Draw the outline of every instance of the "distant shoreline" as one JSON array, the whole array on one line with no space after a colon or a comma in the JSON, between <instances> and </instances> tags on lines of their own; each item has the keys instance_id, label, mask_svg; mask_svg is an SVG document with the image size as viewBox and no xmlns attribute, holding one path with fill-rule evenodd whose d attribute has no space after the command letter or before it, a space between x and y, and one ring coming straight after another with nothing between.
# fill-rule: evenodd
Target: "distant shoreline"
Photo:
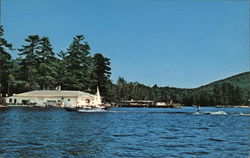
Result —
<instances>
[{"instance_id":1,"label":"distant shoreline","mask_svg":"<svg viewBox=\"0 0 250 158\"><path fill-rule=\"evenodd\" d=\"M112 105L114 106L110 106L110 108L164 108L175 109L179 109L185 107L191 107L196 108L195 106L191 106L183 105L179 107L159 106L122 106ZM10 108L14 107L27 108L53 108L51 107L41 107L37 106L25 105L11 105L3 106L5 105L0 105L0 108ZM221 108L250 108L250 106L203 106L201 107L206 107ZM58 106L58 109L64 109L63 107L59 108Z\"/></svg>"}]
</instances>

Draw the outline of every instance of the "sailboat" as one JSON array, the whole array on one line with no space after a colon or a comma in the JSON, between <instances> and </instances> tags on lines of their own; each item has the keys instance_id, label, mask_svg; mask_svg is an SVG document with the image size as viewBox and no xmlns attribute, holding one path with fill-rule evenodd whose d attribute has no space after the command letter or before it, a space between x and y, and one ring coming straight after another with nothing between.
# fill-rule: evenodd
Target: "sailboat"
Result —
<instances>
[{"instance_id":1,"label":"sailboat","mask_svg":"<svg viewBox=\"0 0 250 158\"><path fill-rule=\"evenodd\" d=\"M98 86L97 87L97 91L95 96L94 97L94 101L93 105L86 107L84 107L80 109L78 109L78 112L104 112L107 107L106 106L102 104L101 98Z\"/></svg>"}]
</instances>

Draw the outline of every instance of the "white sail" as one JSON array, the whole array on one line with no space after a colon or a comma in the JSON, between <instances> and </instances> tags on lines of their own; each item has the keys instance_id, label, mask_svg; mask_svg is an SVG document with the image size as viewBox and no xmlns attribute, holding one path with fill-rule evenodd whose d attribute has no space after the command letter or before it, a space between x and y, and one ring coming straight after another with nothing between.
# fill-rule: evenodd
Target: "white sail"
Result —
<instances>
[{"instance_id":1,"label":"white sail","mask_svg":"<svg viewBox=\"0 0 250 158\"><path fill-rule=\"evenodd\" d=\"M97 90L96 94L94 98L94 104L97 105L101 105L102 103L100 94L98 86L97 85Z\"/></svg>"}]
</instances>

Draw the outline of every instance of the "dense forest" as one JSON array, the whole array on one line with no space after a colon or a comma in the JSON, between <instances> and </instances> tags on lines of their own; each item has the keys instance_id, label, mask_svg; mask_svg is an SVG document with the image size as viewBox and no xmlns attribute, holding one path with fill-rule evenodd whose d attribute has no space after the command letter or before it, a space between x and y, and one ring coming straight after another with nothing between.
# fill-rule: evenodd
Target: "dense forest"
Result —
<instances>
[{"instance_id":1,"label":"dense forest","mask_svg":"<svg viewBox=\"0 0 250 158\"><path fill-rule=\"evenodd\" d=\"M155 85L151 87L135 82L127 82L124 78L119 77L116 83L112 83L110 78L111 72L110 59L104 56L100 53L92 53L90 45L86 41L83 35L79 35L75 36L66 51L54 52L52 46L48 37L41 37L38 35L30 35L24 39L26 44L17 49L4 38L4 33L2 25L0 28L0 93L4 96L34 90L52 90L59 86L64 90L78 90L86 92L95 93L97 85L105 102L115 102L123 100L150 100L167 102L170 101L187 105L199 105L203 106L226 105L247 105L250 94L250 72L243 73L236 76L231 77L227 79L215 82L208 85L192 89L185 89L166 87L159 87ZM12 58L10 51L18 52L18 58Z\"/></svg>"},{"instance_id":2,"label":"dense forest","mask_svg":"<svg viewBox=\"0 0 250 158\"><path fill-rule=\"evenodd\" d=\"M214 82L207 85L196 88L191 89L187 89L168 87L159 87L155 85L151 87L135 82L126 82L123 78L119 78L117 83L115 86L116 90L113 91L117 92L115 94L117 100L128 100L132 99L137 100L147 100L164 101L168 102L172 101L176 103L180 103L186 105L214 106L217 105L249 105L248 100L250 97L250 72L245 72L220 81Z\"/></svg>"},{"instance_id":3,"label":"dense forest","mask_svg":"<svg viewBox=\"0 0 250 158\"><path fill-rule=\"evenodd\" d=\"M101 93L107 101L110 97L110 89L112 84L110 78L111 71L110 64L110 59L106 58L100 53L91 54L89 45L85 40L84 35L78 35L74 37L71 43L65 52L61 51L62 52L55 53L48 37L41 37L38 35L31 35L24 39L26 44L21 46L21 48L14 48L8 41L4 39L3 29L1 26L0 29L0 89L3 96L10 95L27 91L36 90L45 90L54 89L58 86L61 86L63 90L79 90L92 93L95 93L97 85L100 87ZM13 60L9 52L15 49L19 56Z\"/></svg>"}]
</instances>

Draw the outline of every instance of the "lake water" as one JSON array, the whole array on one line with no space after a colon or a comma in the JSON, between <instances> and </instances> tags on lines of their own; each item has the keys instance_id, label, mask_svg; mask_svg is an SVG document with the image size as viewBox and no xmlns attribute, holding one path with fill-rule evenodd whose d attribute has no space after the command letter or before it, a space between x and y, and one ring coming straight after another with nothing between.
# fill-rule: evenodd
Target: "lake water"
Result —
<instances>
[{"instance_id":1,"label":"lake water","mask_svg":"<svg viewBox=\"0 0 250 158\"><path fill-rule=\"evenodd\" d=\"M210 157L248 157L250 149L250 141L249 137L250 129L250 116L243 116L239 113L250 113L250 108L201 108L202 112L210 112L223 111L229 114L227 115L195 114L196 109L189 107L179 109L145 108L111 108L107 112L95 113L85 113L69 112L62 109L22 108L18 108L0 109L0 157L8 158L15 157L89 157L93 158L112 157Z\"/></svg>"}]
</instances>

